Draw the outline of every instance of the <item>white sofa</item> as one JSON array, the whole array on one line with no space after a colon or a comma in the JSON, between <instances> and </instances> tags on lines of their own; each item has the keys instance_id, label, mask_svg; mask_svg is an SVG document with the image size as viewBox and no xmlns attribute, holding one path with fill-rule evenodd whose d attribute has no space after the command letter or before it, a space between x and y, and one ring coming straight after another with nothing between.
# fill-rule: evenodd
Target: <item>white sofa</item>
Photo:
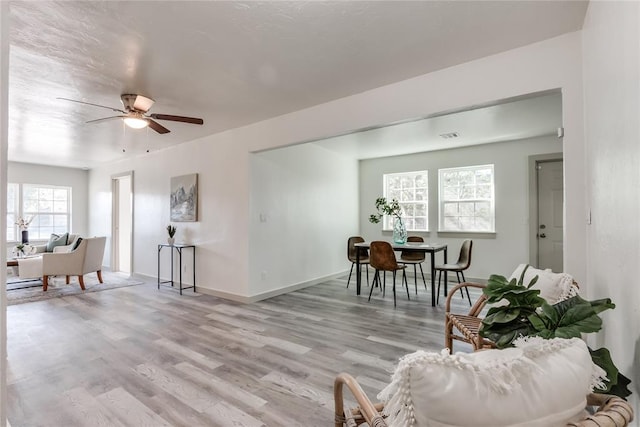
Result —
<instances>
[{"instance_id":1,"label":"white sofa","mask_svg":"<svg viewBox=\"0 0 640 427\"><path fill-rule=\"evenodd\" d=\"M56 275L65 275L68 283L71 276L77 276L81 289L85 289L83 277L86 273L96 272L99 282L103 283L101 272L105 245L106 243L106 237L84 238L76 249L69 252L64 252L57 250L52 253L45 252L42 256L42 269L43 291L46 291L48 287L48 277Z\"/></svg>"}]
</instances>

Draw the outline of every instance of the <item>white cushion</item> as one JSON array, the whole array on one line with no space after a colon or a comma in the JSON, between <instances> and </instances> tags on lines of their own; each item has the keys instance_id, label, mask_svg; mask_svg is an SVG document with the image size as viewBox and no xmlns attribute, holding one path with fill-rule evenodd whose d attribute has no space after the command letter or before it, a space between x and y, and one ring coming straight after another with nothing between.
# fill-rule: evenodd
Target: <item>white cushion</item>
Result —
<instances>
[{"instance_id":1,"label":"white cushion","mask_svg":"<svg viewBox=\"0 0 640 427\"><path fill-rule=\"evenodd\" d=\"M533 285L532 289L536 289L540 290L540 297L544 298L551 305L571 297L577 295L577 288L573 283L573 277L566 273L553 273L550 269L542 270L529 266L526 271L524 276L523 285L527 286L534 277L538 276L537 282ZM519 281L526 264L520 264L508 279L510 280L514 278Z\"/></svg>"},{"instance_id":2,"label":"white cushion","mask_svg":"<svg viewBox=\"0 0 640 427\"><path fill-rule=\"evenodd\" d=\"M449 355L446 349L439 353L419 351L402 357L392 377L392 383L379 394L378 398L387 402L384 411L389 417L389 426L472 427L559 427L583 417L587 395L604 375L603 371L593 363L585 343L577 338L544 340L538 336L517 340L517 348L481 351L469 354L461 353Z\"/></svg>"}]
</instances>

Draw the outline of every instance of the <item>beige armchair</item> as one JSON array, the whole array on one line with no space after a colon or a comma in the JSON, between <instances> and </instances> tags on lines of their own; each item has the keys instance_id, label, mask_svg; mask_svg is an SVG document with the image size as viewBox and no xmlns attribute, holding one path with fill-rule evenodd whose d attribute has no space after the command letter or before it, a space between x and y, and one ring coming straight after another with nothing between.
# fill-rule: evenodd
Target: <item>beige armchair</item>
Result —
<instances>
[{"instance_id":1,"label":"beige armchair","mask_svg":"<svg viewBox=\"0 0 640 427\"><path fill-rule=\"evenodd\" d=\"M106 237L84 238L74 251L64 253L58 252L43 254L43 291L46 291L48 286L48 276L61 275L65 275L68 285L70 276L77 276L81 289L85 290L83 275L92 272L96 272L99 282L103 283L101 272L102 267L102 263L106 241Z\"/></svg>"}]
</instances>

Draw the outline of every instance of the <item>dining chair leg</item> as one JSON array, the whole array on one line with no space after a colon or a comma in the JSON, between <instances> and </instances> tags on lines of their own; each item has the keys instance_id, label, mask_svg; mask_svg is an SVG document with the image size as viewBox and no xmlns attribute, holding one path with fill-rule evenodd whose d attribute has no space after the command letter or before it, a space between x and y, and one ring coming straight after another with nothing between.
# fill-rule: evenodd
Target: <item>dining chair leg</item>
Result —
<instances>
[{"instance_id":1,"label":"dining chair leg","mask_svg":"<svg viewBox=\"0 0 640 427\"><path fill-rule=\"evenodd\" d=\"M410 300L410 297L408 288L408 284L405 270L403 268L403 280L405 284L405 286L407 293L408 300ZM417 283L416 285L416 296L417 294ZM414 267L415 269L415 264Z\"/></svg>"},{"instance_id":2,"label":"dining chair leg","mask_svg":"<svg viewBox=\"0 0 640 427\"><path fill-rule=\"evenodd\" d=\"M456 271L456 277L458 281L458 283L462 283L460 279L460 274L463 272L459 271ZM464 292L462 288L460 289L461 297L463 300L464 298Z\"/></svg>"},{"instance_id":3,"label":"dining chair leg","mask_svg":"<svg viewBox=\"0 0 640 427\"><path fill-rule=\"evenodd\" d=\"M438 273L438 282L437 291L436 304L439 304L440 286L442 273L443 273L443 270L439 270ZM446 274L447 274L446 270L445 273Z\"/></svg>"},{"instance_id":4,"label":"dining chair leg","mask_svg":"<svg viewBox=\"0 0 640 427\"><path fill-rule=\"evenodd\" d=\"M367 285L370 286L369 279L369 265L367 264L365 264L367 279Z\"/></svg>"},{"instance_id":5,"label":"dining chair leg","mask_svg":"<svg viewBox=\"0 0 640 427\"><path fill-rule=\"evenodd\" d=\"M386 271L383 271L383 279L382 283L383 297L384 298L386 290Z\"/></svg>"},{"instance_id":6,"label":"dining chair leg","mask_svg":"<svg viewBox=\"0 0 640 427\"><path fill-rule=\"evenodd\" d=\"M466 292L467 296L470 306L472 306L472 304L469 293L468 287L465 287ZM460 273L462 277L463 282L466 282L466 280L464 276L464 273L461 271Z\"/></svg>"},{"instance_id":7,"label":"dining chair leg","mask_svg":"<svg viewBox=\"0 0 640 427\"><path fill-rule=\"evenodd\" d=\"M396 286L395 288L396 280L396 272L395 270L392 272L393 276L393 291L394 309L396 306Z\"/></svg>"},{"instance_id":8,"label":"dining chair leg","mask_svg":"<svg viewBox=\"0 0 640 427\"><path fill-rule=\"evenodd\" d=\"M418 292L417 289L417 264L414 263L414 280L415 290L416 296ZM408 289L407 290L408 292Z\"/></svg>"},{"instance_id":9,"label":"dining chair leg","mask_svg":"<svg viewBox=\"0 0 640 427\"><path fill-rule=\"evenodd\" d=\"M374 279L372 284L370 287L370 292L369 296L368 301L370 301L374 287L376 287L373 285L379 283L379 273L377 269L374 274Z\"/></svg>"},{"instance_id":10,"label":"dining chair leg","mask_svg":"<svg viewBox=\"0 0 640 427\"><path fill-rule=\"evenodd\" d=\"M353 263L352 262L351 267L348 279L347 286L347 290L349 287L350 281L354 267L355 263Z\"/></svg>"},{"instance_id":11,"label":"dining chair leg","mask_svg":"<svg viewBox=\"0 0 640 427\"><path fill-rule=\"evenodd\" d=\"M419 264L420 270L421 270L421 274L423 281L424 287L425 285L425 290L427 290L428 289L426 284L426 280L424 274L422 266L422 264Z\"/></svg>"}]
</instances>

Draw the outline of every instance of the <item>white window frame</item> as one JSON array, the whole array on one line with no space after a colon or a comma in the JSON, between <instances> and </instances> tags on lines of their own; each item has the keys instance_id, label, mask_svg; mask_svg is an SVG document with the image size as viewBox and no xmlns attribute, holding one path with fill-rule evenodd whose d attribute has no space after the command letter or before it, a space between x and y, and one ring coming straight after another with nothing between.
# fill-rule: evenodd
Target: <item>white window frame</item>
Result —
<instances>
[{"instance_id":1,"label":"white window frame","mask_svg":"<svg viewBox=\"0 0 640 427\"><path fill-rule=\"evenodd\" d=\"M20 188L19 184L13 183L7 183L7 203L6 207L7 235L7 242L14 242L20 240L19 231L15 223L20 215L19 213L20 199ZM13 193L14 195L13 200L9 199L10 188L14 189Z\"/></svg>"},{"instance_id":2,"label":"white window frame","mask_svg":"<svg viewBox=\"0 0 640 427\"><path fill-rule=\"evenodd\" d=\"M438 170L439 183L439 232L482 233L495 233L495 172L493 164L479 165L440 169ZM445 189L446 184L444 176L448 173L455 172L466 172L473 171L473 182L470 186L473 191L473 197L447 197ZM446 205L458 204L457 212L458 212L457 218L473 218L474 226L476 222L476 218L484 218L488 220L488 228L481 228L473 226L465 227L459 222L460 226L456 228L447 225L448 223L447 218L456 217L449 214L445 216ZM490 182L482 183L477 182L478 177L476 171L490 169L491 173ZM483 197L477 194L478 187L490 185L490 190L487 196ZM482 205L489 203L489 211L488 215L481 215L477 214L481 204ZM463 204L467 205L472 204L471 212L471 216L462 214L461 205ZM462 186L458 190L458 196L462 196L461 191L466 187Z\"/></svg>"},{"instance_id":3,"label":"white window frame","mask_svg":"<svg viewBox=\"0 0 640 427\"><path fill-rule=\"evenodd\" d=\"M48 240L50 233L58 233L71 232L72 210L72 188L68 186L61 186L42 184L8 183L17 187L17 200L13 202L18 204L15 213L15 219L22 217L26 219L34 217L29 227L29 240ZM66 194L65 210L56 212L54 207L51 211L41 211L37 209L29 211L25 210L25 193L28 188L41 189L64 190ZM54 217L54 224L47 228L46 236L41 234L40 231L44 227L40 225L40 217L45 215ZM21 239L21 234L14 220L9 223L9 219L7 214L7 227L13 227L15 239L10 241L8 237L6 242L19 242ZM62 217L66 217L62 224L55 225L55 217ZM7 204L11 203L8 199Z\"/></svg>"},{"instance_id":4,"label":"white window frame","mask_svg":"<svg viewBox=\"0 0 640 427\"><path fill-rule=\"evenodd\" d=\"M403 218L407 231L422 232L429 232L429 219L428 215L429 207L428 174L428 170L415 171L386 174L383 175L383 195L389 201L396 197L403 211ZM395 189L390 187L392 178L397 178L402 180L408 178L412 180L413 185L410 187L405 187L401 182L401 188ZM393 218L385 214L383 221L383 230L388 231L393 230ZM415 198L415 190L423 188L425 192L423 201ZM424 204L424 215L415 215L416 205ZM424 228L415 228L416 218L424 219ZM416 177L423 176L424 182L424 186L416 187ZM408 198L406 194L402 190L412 190L414 194L414 198Z\"/></svg>"}]
</instances>

